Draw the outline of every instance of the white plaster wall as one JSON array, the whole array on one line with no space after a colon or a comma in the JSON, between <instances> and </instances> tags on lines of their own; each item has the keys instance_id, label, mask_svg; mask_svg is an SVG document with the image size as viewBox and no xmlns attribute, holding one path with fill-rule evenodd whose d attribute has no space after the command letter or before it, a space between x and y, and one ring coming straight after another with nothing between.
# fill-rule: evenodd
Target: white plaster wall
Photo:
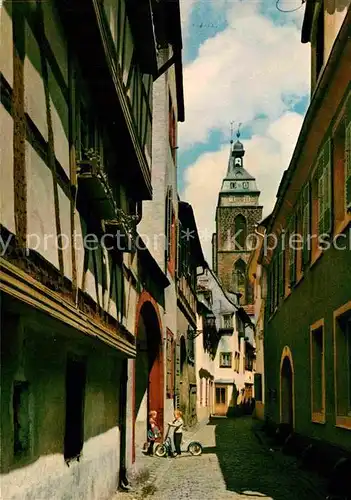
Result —
<instances>
[{"instance_id":1,"label":"white plaster wall","mask_svg":"<svg viewBox=\"0 0 351 500\"><path fill-rule=\"evenodd\" d=\"M61 246L63 252L64 274L68 279L72 280L72 261L71 224L71 203L69 199L63 191L59 185L58 187L59 207L61 230L62 239Z\"/></svg>"},{"instance_id":2,"label":"white plaster wall","mask_svg":"<svg viewBox=\"0 0 351 500\"><path fill-rule=\"evenodd\" d=\"M61 105L59 111L56 108L52 98L50 98L50 104L52 125L54 137L54 144L55 156L63 168L68 178L70 178L69 150L68 131L68 106L64 103L64 98L58 86L56 87L55 94L55 99L61 99Z\"/></svg>"},{"instance_id":3,"label":"white plaster wall","mask_svg":"<svg viewBox=\"0 0 351 500\"><path fill-rule=\"evenodd\" d=\"M72 462L69 467L65 464L62 454L44 455L32 464L3 475L1 479L1 497L7 500L21 500L25 499L42 500L55 500L83 498L87 500L98 500L109 499L117 487L117 479L119 467L119 428L115 427L100 435L93 437L84 444L82 456L79 462Z\"/></svg>"},{"instance_id":4,"label":"white plaster wall","mask_svg":"<svg viewBox=\"0 0 351 500\"><path fill-rule=\"evenodd\" d=\"M0 221L9 231L15 234L16 232L15 226L14 203L14 171L13 148L13 119L1 103L0 106ZM0 53L4 53L2 49Z\"/></svg>"},{"instance_id":5,"label":"white plaster wall","mask_svg":"<svg viewBox=\"0 0 351 500\"><path fill-rule=\"evenodd\" d=\"M117 287L116 279L114 276L113 268L114 264L111 256L109 254L105 257L108 261L107 272L107 281L109 285L108 290L108 295L106 305L106 311L113 317L117 320L117 306L114 297L117 297L118 292Z\"/></svg>"},{"instance_id":6,"label":"white plaster wall","mask_svg":"<svg viewBox=\"0 0 351 500\"><path fill-rule=\"evenodd\" d=\"M138 226L138 230L149 250L161 269L165 271L165 207L166 185L167 156L168 136L168 107L166 79L165 73L153 85L153 125L152 158L152 176L153 200L143 202L143 214L141 222Z\"/></svg>"},{"instance_id":7,"label":"white plaster wall","mask_svg":"<svg viewBox=\"0 0 351 500\"><path fill-rule=\"evenodd\" d=\"M138 300L138 294L134 287L126 278L124 278L125 286L125 297L126 311L126 315L123 319L123 323L126 328L132 333L136 334L135 329L135 321L136 307Z\"/></svg>"},{"instance_id":8,"label":"white plaster wall","mask_svg":"<svg viewBox=\"0 0 351 500\"><path fill-rule=\"evenodd\" d=\"M39 46L27 21L25 25L26 35L26 54L24 62L24 87L25 110L39 130L46 141L48 140L47 112L46 107L44 86L41 73L40 52ZM34 58L37 62L39 70L33 65L32 61Z\"/></svg>"},{"instance_id":9,"label":"white plaster wall","mask_svg":"<svg viewBox=\"0 0 351 500\"><path fill-rule=\"evenodd\" d=\"M88 261L87 259L88 264L87 269L85 273L84 280L84 286L83 290L96 302L97 302L97 294L95 278L94 269L94 251L86 250L86 252L88 255Z\"/></svg>"},{"instance_id":10,"label":"white plaster wall","mask_svg":"<svg viewBox=\"0 0 351 500\"><path fill-rule=\"evenodd\" d=\"M53 183L53 177L51 171L27 141L25 151L27 171L28 195L28 225L27 229L28 233L28 247L35 250L56 267L59 268L56 224Z\"/></svg>"},{"instance_id":11,"label":"white plaster wall","mask_svg":"<svg viewBox=\"0 0 351 500\"><path fill-rule=\"evenodd\" d=\"M0 59L0 70L11 87L13 86L13 37L12 18L7 10L8 7L3 5L0 9L0 38L1 42Z\"/></svg>"},{"instance_id":12,"label":"white plaster wall","mask_svg":"<svg viewBox=\"0 0 351 500\"><path fill-rule=\"evenodd\" d=\"M83 289L84 267L84 254L85 256L84 243L83 239L86 232L86 225L84 221L80 216L78 211L75 211L74 216L74 239L75 255L76 263L77 281L79 288Z\"/></svg>"}]
</instances>

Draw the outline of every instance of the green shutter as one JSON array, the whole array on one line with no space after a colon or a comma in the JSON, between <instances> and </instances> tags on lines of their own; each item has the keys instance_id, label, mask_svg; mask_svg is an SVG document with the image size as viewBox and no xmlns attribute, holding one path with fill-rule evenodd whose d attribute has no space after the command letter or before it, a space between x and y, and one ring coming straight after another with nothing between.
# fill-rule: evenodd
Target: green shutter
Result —
<instances>
[{"instance_id":1,"label":"green shutter","mask_svg":"<svg viewBox=\"0 0 351 500\"><path fill-rule=\"evenodd\" d=\"M324 229L324 233L330 234L332 229L332 169L331 146L331 142L332 141L328 140L325 145L323 150L324 158L325 184L324 188L325 190L325 194Z\"/></svg>"},{"instance_id":2,"label":"green shutter","mask_svg":"<svg viewBox=\"0 0 351 500\"><path fill-rule=\"evenodd\" d=\"M284 297L284 292L285 276L284 267L285 255L282 236L280 239L279 247L278 262L278 267L279 293L279 297Z\"/></svg>"},{"instance_id":3,"label":"green shutter","mask_svg":"<svg viewBox=\"0 0 351 500\"><path fill-rule=\"evenodd\" d=\"M310 238L309 238L311 230L311 206L310 185L309 181L305 186L303 190L303 210L302 214L303 230L303 265L305 266L309 263L310 257Z\"/></svg>"},{"instance_id":4,"label":"green shutter","mask_svg":"<svg viewBox=\"0 0 351 500\"><path fill-rule=\"evenodd\" d=\"M330 234L332 227L332 185L331 152L331 141L328 139L323 148L318 160L318 200L319 204L318 223L319 234Z\"/></svg>"},{"instance_id":5,"label":"green shutter","mask_svg":"<svg viewBox=\"0 0 351 500\"><path fill-rule=\"evenodd\" d=\"M290 287L292 288L294 285L296 281L296 248L293 248L292 244L290 242L291 235L296 234L296 217L297 216L293 215L290 220L289 225L289 277ZM294 240L294 245L296 244Z\"/></svg>"},{"instance_id":6,"label":"green shutter","mask_svg":"<svg viewBox=\"0 0 351 500\"><path fill-rule=\"evenodd\" d=\"M346 108L345 127L345 205L346 211L351 211L351 95L348 100Z\"/></svg>"},{"instance_id":7,"label":"green shutter","mask_svg":"<svg viewBox=\"0 0 351 500\"><path fill-rule=\"evenodd\" d=\"M270 313L272 313L274 309L274 270L273 259L269 267L269 293L268 297L269 303L269 309Z\"/></svg>"}]
</instances>

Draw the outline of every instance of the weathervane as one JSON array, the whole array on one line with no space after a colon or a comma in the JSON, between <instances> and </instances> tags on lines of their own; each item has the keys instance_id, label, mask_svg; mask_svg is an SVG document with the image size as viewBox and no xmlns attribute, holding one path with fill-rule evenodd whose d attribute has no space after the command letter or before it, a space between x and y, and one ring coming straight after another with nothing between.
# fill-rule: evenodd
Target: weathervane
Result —
<instances>
[{"instance_id":1,"label":"weathervane","mask_svg":"<svg viewBox=\"0 0 351 500\"><path fill-rule=\"evenodd\" d=\"M230 134L231 140L230 138L230 143L233 144L234 125L234 121L231 121L230 124ZM242 124L243 123L239 123L238 126L236 134L236 136L239 140L240 134L240 128Z\"/></svg>"},{"instance_id":2,"label":"weathervane","mask_svg":"<svg viewBox=\"0 0 351 500\"><path fill-rule=\"evenodd\" d=\"M239 140L240 137L240 128L242 124L243 123L239 123L238 128L236 135Z\"/></svg>"},{"instance_id":3,"label":"weathervane","mask_svg":"<svg viewBox=\"0 0 351 500\"><path fill-rule=\"evenodd\" d=\"M230 135L231 139L230 140L230 144L233 144L233 129L234 121L231 121L230 124Z\"/></svg>"}]
</instances>

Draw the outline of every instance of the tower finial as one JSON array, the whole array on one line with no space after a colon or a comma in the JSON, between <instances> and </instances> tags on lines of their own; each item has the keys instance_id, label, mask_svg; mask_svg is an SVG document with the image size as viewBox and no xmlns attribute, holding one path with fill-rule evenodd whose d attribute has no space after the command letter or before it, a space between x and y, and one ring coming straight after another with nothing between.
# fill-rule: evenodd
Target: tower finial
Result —
<instances>
[{"instance_id":1,"label":"tower finial","mask_svg":"<svg viewBox=\"0 0 351 500\"><path fill-rule=\"evenodd\" d=\"M233 129L234 121L231 121L230 124L230 144L233 144Z\"/></svg>"},{"instance_id":2,"label":"tower finial","mask_svg":"<svg viewBox=\"0 0 351 500\"><path fill-rule=\"evenodd\" d=\"M236 135L239 140L240 137L240 128L242 124L243 123L239 123L238 128Z\"/></svg>"}]
</instances>

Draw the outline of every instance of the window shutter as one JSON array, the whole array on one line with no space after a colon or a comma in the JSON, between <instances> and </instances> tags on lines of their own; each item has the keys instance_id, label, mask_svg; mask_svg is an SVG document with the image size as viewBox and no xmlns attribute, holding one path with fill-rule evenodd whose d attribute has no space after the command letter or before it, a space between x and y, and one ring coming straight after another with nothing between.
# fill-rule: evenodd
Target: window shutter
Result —
<instances>
[{"instance_id":1,"label":"window shutter","mask_svg":"<svg viewBox=\"0 0 351 500\"><path fill-rule=\"evenodd\" d=\"M172 189L169 187L167 191L166 201L165 214L165 246L166 260L168 261L170 260L171 250L171 237L172 215Z\"/></svg>"},{"instance_id":2,"label":"window shutter","mask_svg":"<svg viewBox=\"0 0 351 500\"><path fill-rule=\"evenodd\" d=\"M284 296L284 284L285 276L284 267L285 255L283 243L283 239L281 236L279 246L279 257L278 255L279 261L279 266L278 264L279 271L278 276L279 274L278 280L279 278L279 298Z\"/></svg>"},{"instance_id":3,"label":"window shutter","mask_svg":"<svg viewBox=\"0 0 351 500\"><path fill-rule=\"evenodd\" d=\"M180 376L180 357L181 359L180 352L180 342L177 340L175 343L175 391L176 397L180 398L179 397L179 390L180 390L179 386Z\"/></svg>"},{"instance_id":4,"label":"window shutter","mask_svg":"<svg viewBox=\"0 0 351 500\"><path fill-rule=\"evenodd\" d=\"M332 204L332 190L331 167L331 141L328 139L323 148L318 160L318 191L319 209L318 224L319 234L330 234L332 227L332 212L331 208Z\"/></svg>"},{"instance_id":5,"label":"window shutter","mask_svg":"<svg viewBox=\"0 0 351 500\"><path fill-rule=\"evenodd\" d=\"M305 186L303 192L303 211L302 215L303 219L303 265L305 266L309 263L310 259L310 240L309 238L311 230L311 206L310 183L308 182Z\"/></svg>"},{"instance_id":6,"label":"window shutter","mask_svg":"<svg viewBox=\"0 0 351 500\"><path fill-rule=\"evenodd\" d=\"M346 211L351 211L351 96L350 96L347 103L346 107L345 128L345 205Z\"/></svg>"},{"instance_id":7,"label":"window shutter","mask_svg":"<svg viewBox=\"0 0 351 500\"><path fill-rule=\"evenodd\" d=\"M318 229L320 235L324 232L324 194L325 190L324 187L325 181L325 177L323 168L318 168L319 173L318 174Z\"/></svg>"},{"instance_id":8,"label":"window shutter","mask_svg":"<svg viewBox=\"0 0 351 500\"><path fill-rule=\"evenodd\" d=\"M331 148L331 142L329 139L325 144L323 153L324 159L325 183L324 187L325 191L324 220L324 233L330 233L332 229L332 171Z\"/></svg>"},{"instance_id":9,"label":"window shutter","mask_svg":"<svg viewBox=\"0 0 351 500\"><path fill-rule=\"evenodd\" d=\"M180 271L180 257L181 253L180 244L180 227L179 220L176 220L175 225L176 231L175 235L176 245L176 263L175 261L176 276L179 277Z\"/></svg>"},{"instance_id":10,"label":"window shutter","mask_svg":"<svg viewBox=\"0 0 351 500\"><path fill-rule=\"evenodd\" d=\"M290 287L292 288L294 285L296 281L296 250L291 243L290 236L296 233L296 217L297 216L293 215L290 222L289 227L289 275ZM295 241L294 244L295 246Z\"/></svg>"}]
</instances>

